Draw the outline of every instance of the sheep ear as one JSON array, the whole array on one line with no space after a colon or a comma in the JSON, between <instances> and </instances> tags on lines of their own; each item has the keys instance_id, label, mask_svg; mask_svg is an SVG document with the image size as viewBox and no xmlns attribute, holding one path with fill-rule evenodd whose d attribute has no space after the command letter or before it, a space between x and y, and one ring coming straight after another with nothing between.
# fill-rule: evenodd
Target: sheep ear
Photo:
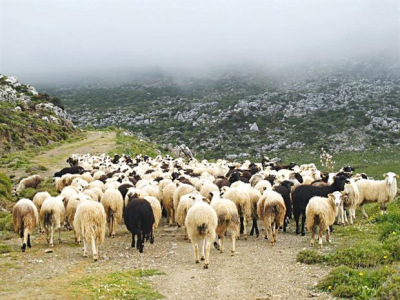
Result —
<instances>
[{"instance_id":1,"label":"sheep ear","mask_svg":"<svg viewBox=\"0 0 400 300\"><path fill-rule=\"evenodd\" d=\"M267 188L268 187L263 187L264 192Z\"/></svg>"},{"instance_id":2,"label":"sheep ear","mask_svg":"<svg viewBox=\"0 0 400 300\"><path fill-rule=\"evenodd\" d=\"M383 175L384 179L387 175L387 173L384 173Z\"/></svg>"},{"instance_id":3,"label":"sheep ear","mask_svg":"<svg viewBox=\"0 0 400 300\"><path fill-rule=\"evenodd\" d=\"M399 178L400 176L398 175L396 175L396 178Z\"/></svg>"}]
</instances>

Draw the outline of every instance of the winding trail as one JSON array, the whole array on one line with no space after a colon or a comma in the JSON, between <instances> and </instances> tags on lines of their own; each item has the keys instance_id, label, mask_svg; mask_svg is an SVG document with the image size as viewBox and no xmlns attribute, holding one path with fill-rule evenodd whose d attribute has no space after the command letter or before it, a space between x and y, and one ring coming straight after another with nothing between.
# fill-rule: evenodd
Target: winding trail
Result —
<instances>
[{"instance_id":1,"label":"winding trail","mask_svg":"<svg viewBox=\"0 0 400 300\"><path fill-rule=\"evenodd\" d=\"M89 131L85 139L67 144L51 149L39 154L31 160L34 164L45 166L47 170L39 173L45 177L50 177L57 171L68 166L66 162L67 158L73 153L77 153L81 154L88 153L95 155L105 153L114 149L115 147L116 134L112 131Z\"/></svg>"}]
</instances>

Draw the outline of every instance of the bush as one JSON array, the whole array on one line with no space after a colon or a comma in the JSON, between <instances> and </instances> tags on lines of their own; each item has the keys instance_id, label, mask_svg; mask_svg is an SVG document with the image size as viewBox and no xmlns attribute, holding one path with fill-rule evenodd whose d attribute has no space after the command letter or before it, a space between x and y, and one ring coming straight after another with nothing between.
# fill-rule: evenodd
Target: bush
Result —
<instances>
[{"instance_id":1,"label":"bush","mask_svg":"<svg viewBox=\"0 0 400 300\"><path fill-rule=\"evenodd\" d=\"M302 250L304 251L300 251L297 255L297 262L299 262L307 264L311 264L322 263L324 260L324 256L318 253L317 251L313 250Z\"/></svg>"},{"instance_id":2,"label":"bush","mask_svg":"<svg viewBox=\"0 0 400 300\"><path fill-rule=\"evenodd\" d=\"M387 263L393 261L393 257L389 251L383 247L382 243L371 241L365 241L354 246L355 247L340 249L337 250L333 253L327 255L326 259L330 265L337 266L343 265L354 268L366 268L373 267Z\"/></svg>"},{"instance_id":3,"label":"bush","mask_svg":"<svg viewBox=\"0 0 400 300\"><path fill-rule=\"evenodd\" d=\"M0 197L3 197L7 199L8 200L12 200L12 187L11 182L8 176L3 173L0 173Z\"/></svg>"},{"instance_id":4,"label":"bush","mask_svg":"<svg viewBox=\"0 0 400 300\"><path fill-rule=\"evenodd\" d=\"M399 274L395 274L392 276L388 277L387 281L378 289L377 294L378 298L384 300L393 300L400 299L400 276Z\"/></svg>"},{"instance_id":5,"label":"bush","mask_svg":"<svg viewBox=\"0 0 400 300\"><path fill-rule=\"evenodd\" d=\"M13 231L13 221L12 214L10 213L2 213L2 214L0 217L0 231Z\"/></svg>"},{"instance_id":6,"label":"bush","mask_svg":"<svg viewBox=\"0 0 400 300\"><path fill-rule=\"evenodd\" d=\"M395 271L390 268L383 267L377 270L370 271L366 270L357 270L344 266L342 266L335 269L325 278L318 284L318 288L332 293L333 296L346 298L369 299L376 297L377 291L388 279Z\"/></svg>"},{"instance_id":7,"label":"bush","mask_svg":"<svg viewBox=\"0 0 400 300\"><path fill-rule=\"evenodd\" d=\"M19 195L20 198L25 198L30 199L32 200L37 191L36 189L32 188L29 188L22 190Z\"/></svg>"},{"instance_id":8,"label":"bush","mask_svg":"<svg viewBox=\"0 0 400 300\"><path fill-rule=\"evenodd\" d=\"M8 253L12 251L11 247L8 245L4 244L0 244L0 254Z\"/></svg>"}]
</instances>

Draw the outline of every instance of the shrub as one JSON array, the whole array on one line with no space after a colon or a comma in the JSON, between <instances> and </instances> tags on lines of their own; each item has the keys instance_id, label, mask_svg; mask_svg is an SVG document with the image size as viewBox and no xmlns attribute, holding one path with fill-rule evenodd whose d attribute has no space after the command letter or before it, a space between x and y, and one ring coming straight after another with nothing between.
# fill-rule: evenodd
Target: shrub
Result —
<instances>
[{"instance_id":1,"label":"shrub","mask_svg":"<svg viewBox=\"0 0 400 300\"><path fill-rule=\"evenodd\" d=\"M8 176L3 173L0 173L0 197L3 197L7 199L7 200L11 200L12 198L12 187L11 182Z\"/></svg>"},{"instance_id":2,"label":"shrub","mask_svg":"<svg viewBox=\"0 0 400 300\"><path fill-rule=\"evenodd\" d=\"M0 217L0 231L13 231L13 223L12 214L10 213L2 213L2 214Z\"/></svg>"},{"instance_id":3,"label":"shrub","mask_svg":"<svg viewBox=\"0 0 400 300\"><path fill-rule=\"evenodd\" d=\"M318 253L317 251L313 250L301 250L297 255L297 259L296 257L297 262L299 262L307 264L311 264L322 263L324 260L324 256Z\"/></svg>"},{"instance_id":4,"label":"shrub","mask_svg":"<svg viewBox=\"0 0 400 300\"><path fill-rule=\"evenodd\" d=\"M377 270L370 271L368 270L356 270L345 266L341 266L333 270L327 277L320 281L317 287L323 290L331 292L333 296L346 298L369 299L376 297L378 288L380 288L395 271L390 268L383 267Z\"/></svg>"},{"instance_id":5,"label":"shrub","mask_svg":"<svg viewBox=\"0 0 400 300\"><path fill-rule=\"evenodd\" d=\"M22 190L19 195L20 198L25 198L30 199L32 200L37 191L36 189L32 188L29 188Z\"/></svg>"}]
</instances>

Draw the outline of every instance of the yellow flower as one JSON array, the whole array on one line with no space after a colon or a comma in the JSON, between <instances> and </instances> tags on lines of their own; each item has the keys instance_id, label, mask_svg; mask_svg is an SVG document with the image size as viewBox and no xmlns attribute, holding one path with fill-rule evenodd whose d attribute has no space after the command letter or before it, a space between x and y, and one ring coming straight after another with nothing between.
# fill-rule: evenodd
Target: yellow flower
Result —
<instances>
[{"instance_id":1,"label":"yellow flower","mask_svg":"<svg viewBox=\"0 0 400 300\"><path fill-rule=\"evenodd\" d=\"M332 286L328 286L328 290L331 290L332 288Z\"/></svg>"},{"instance_id":2,"label":"yellow flower","mask_svg":"<svg viewBox=\"0 0 400 300\"><path fill-rule=\"evenodd\" d=\"M387 259L387 255L386 255L382 258Z\"/></svg>"},{"instance_id":3,"label":"yellow flower","mask_svg":"<svg viewBox=\"0 0 400 300\"><path fill-rule=\"evenodd\" d=\"M396 232L394 231L391 233L394 235L396 235Z\"/></svg>"},{"instance_id":4,"label":"yellow flower","mask_svg":"<svg viewBox=\"0 0 400 300\"><path fill-rule=\"evenodd\" d=\"M359 276L363 276L364 275L362 271L361 273L360 271Z\"/></svg>"}]
</instances>

